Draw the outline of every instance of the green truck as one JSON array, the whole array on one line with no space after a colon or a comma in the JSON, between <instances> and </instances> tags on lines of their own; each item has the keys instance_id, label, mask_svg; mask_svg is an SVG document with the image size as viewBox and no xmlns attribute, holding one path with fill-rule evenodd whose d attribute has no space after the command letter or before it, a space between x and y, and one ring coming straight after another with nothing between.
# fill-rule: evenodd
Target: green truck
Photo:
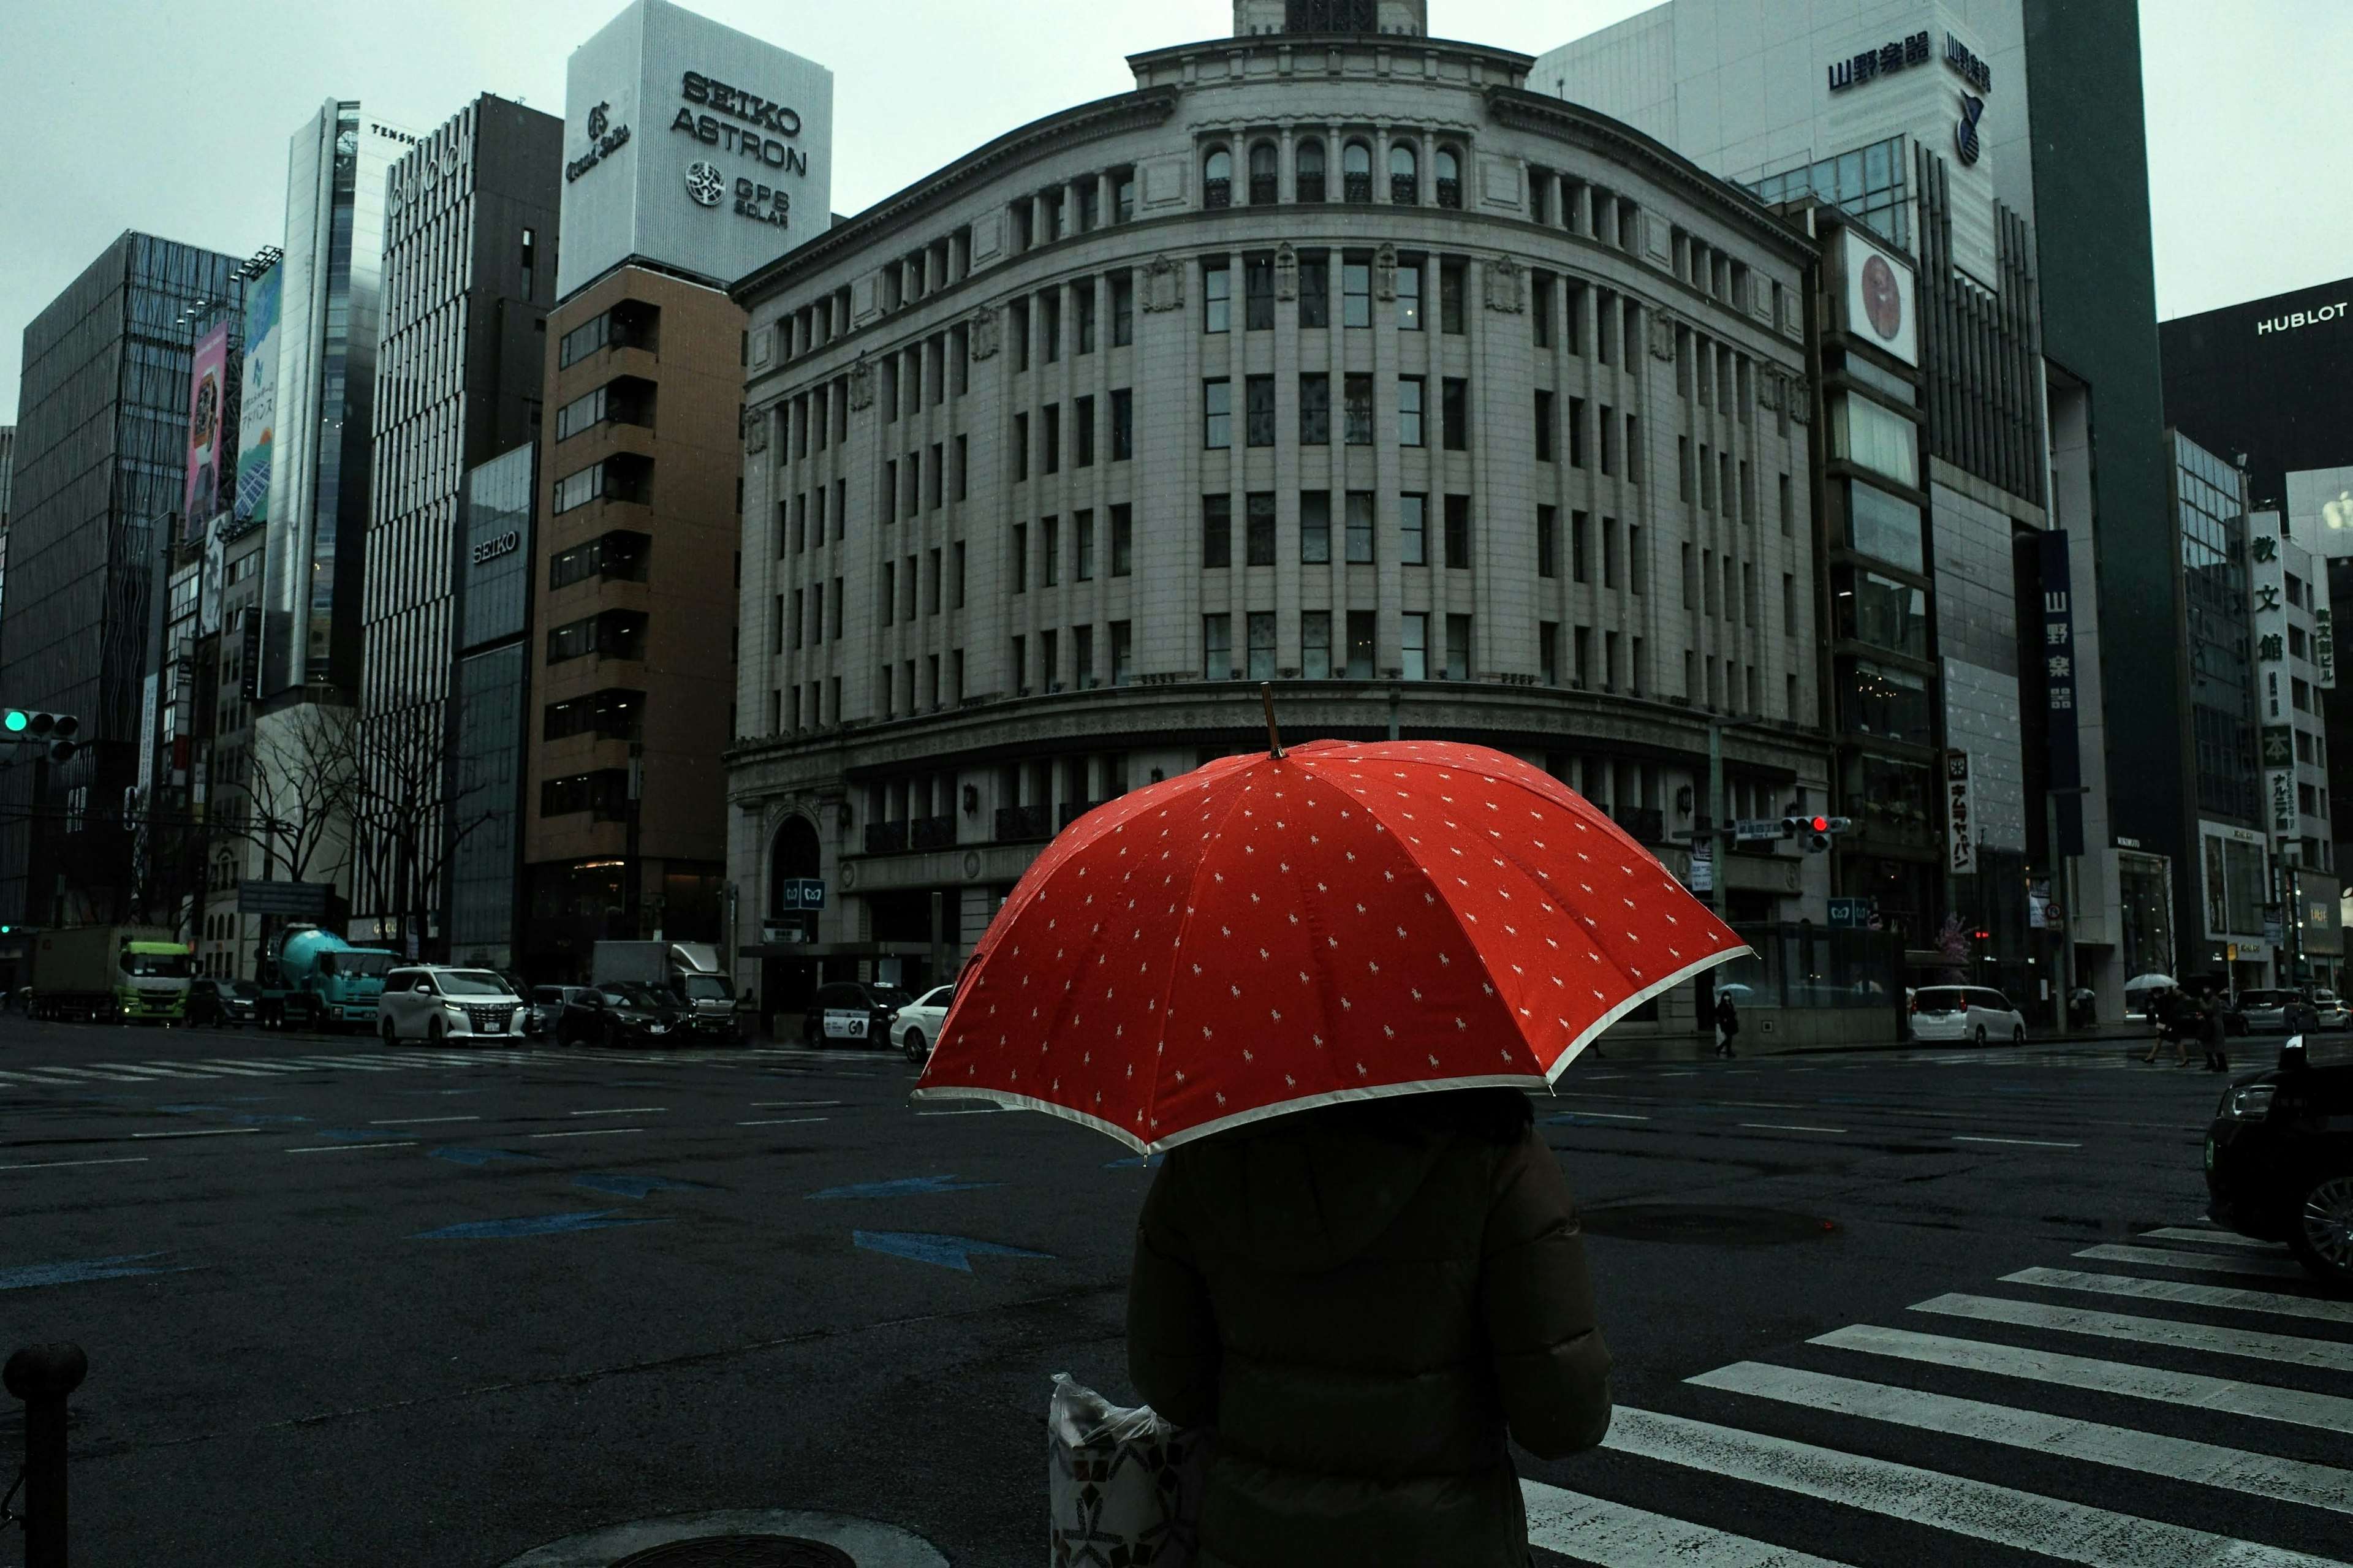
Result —
<instances>
[{"instance_id":1,"label":"green truck","mask_svg":"<svg viewBox=\"0 0 2353 1568\"><path fill-rule=\"evenodd\" d=\"M168 1026L185 1020L192 966L190 947L159 926L96 925L40 931L30 943L30 1010L35 1017L117 1022L155 1022Z\"/></svg>"}]
</instances>

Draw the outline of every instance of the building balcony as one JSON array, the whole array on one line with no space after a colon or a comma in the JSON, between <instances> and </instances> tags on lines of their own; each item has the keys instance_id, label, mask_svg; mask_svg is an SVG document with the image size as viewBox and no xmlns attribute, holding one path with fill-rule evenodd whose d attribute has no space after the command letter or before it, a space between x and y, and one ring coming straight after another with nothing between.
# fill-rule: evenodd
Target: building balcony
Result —
<instances>
[{"instance_id":1,"label":"building balcony","mask_svg":"<svg viewBox=\"0 0 2353 1568\"><path fill-rule=\"evenodd\" d=\"M864 849L867 854L881 854L905 851L909 846L909 823L904 819L894 821L867 823L864 827Z\"/></svg>"},{"instance_id":2,"label":"building balcony","mask_svg":"<svg viewBox=\"0 0 2353 1568\"><path fill-rule=\"evenodd\" d=\"M1651 807L1620 807L1612 812L1613 819L1619 826L1640 843L1648 846L1660 846L1666 842L1662 809Z\"/></svg>"},{"instance_id":3,"label":"building balcony","mask_svg":"<svg viewBox=\"0 0 2353 1568\"><path fill-rule=\"evenodd\" d=\"M953 815L912 819L908 825L908 839L913 848L922 850L953 847L956 842L956 824Z\"/></svg>"},{"instance_id":4,"label":"building balcony","mask_svg":"<svg viewBox=\"0 0 2353 1568\"><path fill-rule=\"evenodd\" d=\"M1046 840L1052 836L1049 806L1039 805L999 807L995 814L995 840L1001 843Z\"/></svg>"}]
</instances>

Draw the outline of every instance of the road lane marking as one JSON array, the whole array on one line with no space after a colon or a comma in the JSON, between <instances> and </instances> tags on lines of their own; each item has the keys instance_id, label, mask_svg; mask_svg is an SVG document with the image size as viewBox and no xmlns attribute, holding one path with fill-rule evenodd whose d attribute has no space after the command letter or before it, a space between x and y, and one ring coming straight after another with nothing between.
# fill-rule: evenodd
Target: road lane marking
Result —
<instances>
[{"instance_id":1,"label":"road lane marking","mask_svg":"<svg viewBox=\"0 0 2353 1568\"><path fill-rule=\"evenodd\" d=\"M131 1163L148 1163L149 1157L137 1156L16 1163L0 1165L0 1170L18 1170L114 1164Z\"/></svg>"},{"instance_id":2,"label":"road lane marking","mask_svg":"<svg viewBox=\"0 0 2353 1568\"><path fill-rule=\"evenodd\" d=\"M290 1147L282 1152L290 1153L311 1152L415 1146L419 1140L390 1140L378 1142L332 1143L328 1145Z\"/></svg>"},{"instance_id":3,"label":"road lane marking","mask_svg":"<svg viewBox=\"0 0 2353 1568\"><path fill-rule=\"evenodd\" d=\"M576 1117L622 1114L667 1113L668 1107L633 1107L594 1110L573 1110L567 1114Z\"/></svg>"},{"instance_id":4,"label":"road lane marking","mask_svg":"<svg viewBox=\"0 0 2353 1568\"><path fill-rule=\"evenodd\" d=\"M19 1069L25 1073L37 1072L44 1076L44 1081L69 1083L78 1083L90 1079L117 1082L147 1082L151 1079L102 1071L91 1068L58 1066L46 1066L37 1069Z\"/></svg>"},{"instance_id":5,"label":"road lane marking","mask_svg":"<svg viewBox=\"0 0 2353 1568\"><path fill-rule=\"evenodd\" d=\"M575 1138L585 1136L611 1135L625 1133L642 1132L643 1128L602 1128L595 1129L539 1132L526 1135L534 1139Z\"/></svg>"},{"instance_id":6,"label":"road lane marking","mask_svg":"<svg viewBox=\"0 0 2353 1568\"><path fill-rule=\"evenodd\" d=\"M2000 1282L2077 1290L2146 1300L2353 1323L2353 1302L2274 1292L2071 1270L2031 1268L2002 1277Z\"/></svg>"},{"instance_id":7,"label":"road lane marking","mask_svg":"<svg viewBox=\"0 0 2353 1568\"><path fill-rule=\"evenodd\" d=\"M1777 1365L1743 1361L1686 1380L1693 1384L1899 1426L1955 1436L2338 1512L2353 1512L2353 1471L2126 1427Z\"/></svg>"},{"instance_id":8,"label":"road lane marking","mask_svg":"<svg viewBox=\"0 0 2353 1568\"><path fill-rule=\"evenodd\" d=\"M447 1116L372 1120L367 1125L398 1127L455 1122L470 1122L481 1120L479 1115L454 1115Z\"/></svg>"},{"instance_id":9,"label":"road lane marking","mask_svg":"<svg viewBox=\"0 0 2353 1568\"><path fill-rule=\"evenodd\" d=\"M321 1070L313 1065L304 1063L297 1058L221 1058L222 1065L247 1068L264 1073L280 1076Z\"/></svg>"},{"instance_id":10,"label":"road lane marking","mask_svg":"<svg viewBox=\"0 0 2353 1568\"><path fill-rule=\"evenodd\" d=\"M2238 1258L2104 1243L2077 1252L2072 1256L2093 1260L2130 1263L2192 1271L2307 1279L2311 1277L2293 1259L2283 1258Z\"/></svg>"},{"instance_id":11,"label":"road lane marking","mask_svg":"<svg viewBox=\"0 0 2353 1568\"><path fill-rule=\"evenodd\" d=\"M2261 1563L2271 1568L2342 1568L2326 1559L1977 1480L1690 1419L1620 1405L1603 1444L1610 1449L1820 1500L2094 1568L2212 1568Z\"/></svg>"},{"instance_id":12,"label":"road lane marking","mask_svg":"<svg viewBox=\"0 0 2353 1568\"><path fill-rule=\"evenodd\" d=\"M755 1126L802 1124L829 1121L827 1116L740 1121L735 1125L747 1127Z\"/></svg>"},{"instance_id":13,"label":"road lane marking","mask_svg":"<svg viewBox=\"0 0 2353 1568\"><path fill-rule=\"evenodd\" d=\"M201 1072L190 1072L184 1069L160 1069L154 1067L114 1062L100 1062L88 1065L95 1068L119 1072L126 1072L150 1079L209 1076Z\"/></svg>"},{"instance_id":14,"label":"road lane marking","mask_svg":"<svg viewBox=\"0 0 2353 1568\"><path fill-rule=\"evenodd\" d=\"M1992 1144L2073 1149L2082 1147L2081 1142L2000 1137L1978 1135L1956 1135L1951 1138L1956 1142Z\"/></svg>"},{"instance_id":15,"label":"road lane marking","mask_svg":"<svg viewBox=\"0 0 2353 1568\"><path fill-rule=\"evenodd\" d=\"M2353 1342L2312 1339L2167 1319L2156 1319L2073 1309L2044 1303L1953 1293L1915 1305L1914 1310L1948 1313L2067 1332L2089 1334L2316 1368L2353 1372Z\"/></svg>"},{"instance_id":16,"label":"road lane marking","mask_svg":"<svg viewBox=\"0 0 2353 1568\"><path fill-rule=\"evenodd\" d=\"M1792 1124L1740 1123L1738 1127L1750 1130L1790 1131L1822 1133L1843 1134L1849 1130L1841 1128Z\"/></svg>"},{"instance_id":17,"label":"road lane marking","mask_svg":"<svg viewBox=\"0 0 2353 1568\"><path fill-rule=\"evenodd\" d=\"M201 1073L190 1073L185 1076L227 1076L254 1078L272 1077L276 1074L248 1067L231 1065L217 1061L206 1060L200 1063L202 1069Z\"/></svg>"},{"instance_id":18,"label":"road lane marking","mask_svg":"<svg viewBox=\"0 0 2353 1568\"><path fill-rule=\"evenodd\" d=\"M1606 1568L1660 1568L1670 1563L1686 1568L1847 1568L1838 1562L1524 1479L1521 1483L1530 1543Z\"/></svg>"},{"instance_id":19,"label":"road lane marking","mask_svg":"<svg viewBox=\"0 0 2353 1568\"><path fill-rule=\"evenodd\" d=\"M1992 1342L1856 1324L1819 1336L1809 1342L1855 1352L2353 1434L2353 1400L2339 1396Z\"/></svg>"},{"instance_id":20,"label":"road lane marking","mask_svg":"<svg viewBox=\"0 0 2353 1568\"><path fill-rule=\"evenodd\" d=\"M2192 1242L2267 1251L2276 1253L2282 1250L2284 1245L2230 1232L2168 1226L2137 1233L2141 1239Z\"/></svg>"},{"instance_id":21,"label":"road lane marking","mask_svg":"<svg viewBox=\"0 0 2353 1568\"><path fill-rule=\"evenodd\" d=\"M1563 1114L1583 1120L1610 1120L1634 1121L1647 1121L1651 1119L1647 1116L1585 1110L1571 1110ZM1554 1120L1548 1117L1546 1121Z\"/></svg>"},{"instance_id":22,"label":"road lane marking","mask_svg":"<svg viewBox=\"0 0 2353 1568\"><path fill-rule=\"evenodd\" d=\"M192 1270L193 1266L165 1267L138 1267L147 1259L167 1255L160 1251L0 1269L0 1290L25 1289Z\"/></svg>"},{"instance_id":23,"label":"road lane marking","mask_svg":"<svg viewBox=\"0 0 2353 1568\"><path fill-rule=\"evenodd\" d=\"M803 1100L775 1102L750 1102L747 1108L755 1109L809 1109L843 1106L848 1102L833 1100Z\"/></svg>"},{"instance_id":24,"label":"road lane marking","mask_svg":"<svg viewBox=\"0 0 2353 1568\"><path fill-rule=\"evenodd\" d=\"M257 1127L230 1128L199 1129L160 1131L140 1131L130 1134L134 1139L164 1139L259 1133L263 1129Z\"/></svg>"}]
</instances>

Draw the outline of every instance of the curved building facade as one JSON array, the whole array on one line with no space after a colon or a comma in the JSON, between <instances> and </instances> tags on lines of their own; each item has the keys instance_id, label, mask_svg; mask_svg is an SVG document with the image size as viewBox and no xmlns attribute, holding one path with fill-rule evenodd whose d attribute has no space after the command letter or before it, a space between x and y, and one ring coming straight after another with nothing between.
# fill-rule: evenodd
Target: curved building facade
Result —
<instances>
[{"instance_id":1,"label":"curved building facade","mask_svg":"<svg viewBox=\"0 0 2353 1568\"><path fill-rule=\"evenodd\" d=\"M1090 805L1266 741L1256 683L1272 681L1285 738L1459 737L1524 755L1580 789L1683 869L1681 839L1708 816L1711 732L1723 758L1723 816L1770 816L1826 803L1808 455L1804 302L1813 245L1746 196L1620 123L1525 89L1526 56L1435 39L1367 5L1362 32L1285 32L1273 6L1238 6L1236 37L1133 57L1136 89L1021 127L738 282L749 317L742 613L729 831L738 948L770 1014L793 1014L819 978L927 979L966 950L1044 841ZM1736 920L1820 918L1819 859L1779 853L1727 856L1721 900Z\"/></svg>"}]
</instances>

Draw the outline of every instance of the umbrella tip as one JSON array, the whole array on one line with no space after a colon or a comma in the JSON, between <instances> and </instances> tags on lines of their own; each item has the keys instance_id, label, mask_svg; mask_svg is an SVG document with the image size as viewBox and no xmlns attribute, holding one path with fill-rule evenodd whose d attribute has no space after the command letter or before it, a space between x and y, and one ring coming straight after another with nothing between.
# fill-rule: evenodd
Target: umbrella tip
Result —
<instances>
[{"instance_id":1,"label":"umbrella tip","mask_svg":"<svg viewBox=\"0 0 2353 1568\"><path fill-rule=\"evenodd\" d=\"M1281 759L1284 754L1275 720L1271 683L1262 682L1261 688L1269 737L1271 755L1276 759Z\"/></svg>"}]
</instances>

